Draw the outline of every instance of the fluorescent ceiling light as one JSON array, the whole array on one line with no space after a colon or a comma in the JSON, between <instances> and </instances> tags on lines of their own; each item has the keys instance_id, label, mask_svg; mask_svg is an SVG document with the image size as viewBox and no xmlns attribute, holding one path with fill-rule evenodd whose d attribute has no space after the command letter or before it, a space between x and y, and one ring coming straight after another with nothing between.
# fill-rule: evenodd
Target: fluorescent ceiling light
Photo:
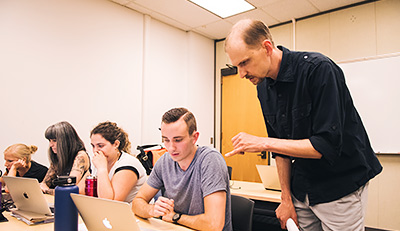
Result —
<instances>
[{"instance_id":1,"label":"fluorescent ceiling light","mask_svg":"<svg viewBox=\"0 0 400 231\"><path fill-rule=\"evenodd\" d=\"M221 17L221 18L225 18L234 15L247 11L254 9L255 9L255 7L244 0L188 0L191 2Z\"/></svg>"}]
</instances>

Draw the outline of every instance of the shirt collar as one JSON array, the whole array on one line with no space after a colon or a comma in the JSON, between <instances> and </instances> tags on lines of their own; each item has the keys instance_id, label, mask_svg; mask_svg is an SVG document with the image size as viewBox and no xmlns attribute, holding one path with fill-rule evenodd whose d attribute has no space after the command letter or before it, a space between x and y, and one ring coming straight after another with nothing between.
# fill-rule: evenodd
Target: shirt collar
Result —
<instances>
[{"instance_id":1,"label":"shirt collar","mask_svg":"<svg viewBox=\"0 0 400 231\"><path fill-rule=\"evenodd\" d=\"M292 60L291 51L288 49L282 46L278 46L278 50L279 48L282 52L282 58L281 62L280 67L276 81L283 82L292 82L294 81Z\"/></svg>"}]
</instances>

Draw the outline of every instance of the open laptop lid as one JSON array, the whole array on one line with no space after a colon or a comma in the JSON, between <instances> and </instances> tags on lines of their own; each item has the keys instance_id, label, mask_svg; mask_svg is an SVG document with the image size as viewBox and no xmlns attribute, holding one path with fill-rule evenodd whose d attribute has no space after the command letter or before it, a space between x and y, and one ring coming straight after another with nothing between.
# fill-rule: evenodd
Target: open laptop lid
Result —
<instances>
[{"instance_id":1,"label":"open laptop lid","mask_svg":"<svg viewBox=\"0 0 400 231\"><path fill-rule=\"evenodd\" d=\"M75 204L86 226L89 231L108 231L112 230L125 231L139 231L140 229L136 221L136 218L131 210L130 204L123 202L113 200L103 199L78 194L74 194L70 193L71 197Z\"/></svg>"},{"instance_id":2,"label":"open laptop lid","mask_svg":"<svg viewBox=\"0 0 400 231\"><path fill-rule=\"evenodd\" d=\"M18 210L30 212L45 215L53 215L49 207L47 200L43 194L38 181L34 178L15 177L9 176L2 176L5 182L14 203Z\"/></svg>"},{"instance_id":3,"label":"open laptop lid","mask_svg":"<svg viewBox=\"0 0 400 231\"><path fill-rule=\"evenodd\" d=\"M278 175L276 166L264 165L256 165L258 172L262 182L265 189L270 190L281 191L281 189Z\"/></svg>"}]
</instances>

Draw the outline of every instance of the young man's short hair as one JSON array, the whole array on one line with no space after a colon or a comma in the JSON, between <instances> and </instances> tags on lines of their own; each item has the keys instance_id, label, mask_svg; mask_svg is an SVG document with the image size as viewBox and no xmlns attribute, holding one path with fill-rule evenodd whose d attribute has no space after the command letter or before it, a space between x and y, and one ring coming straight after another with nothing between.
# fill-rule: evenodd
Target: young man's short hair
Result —
<instances>
[{"instance_id":1,"label":"young man's short hair","mask_svg":"<svg viewBox=\"0 0 400 231\"><path fill-rule=\"evenodd\" d=\"M177 121L181 118L183 118L186 123L188 127L188 129L189 135L193 134L194 131L197 131L197 127L195 118L193 114L188 109L184 108L173 108L166 112L162 117L162 122L166 124L169 124Z\"/></svg>"}]
</instances>

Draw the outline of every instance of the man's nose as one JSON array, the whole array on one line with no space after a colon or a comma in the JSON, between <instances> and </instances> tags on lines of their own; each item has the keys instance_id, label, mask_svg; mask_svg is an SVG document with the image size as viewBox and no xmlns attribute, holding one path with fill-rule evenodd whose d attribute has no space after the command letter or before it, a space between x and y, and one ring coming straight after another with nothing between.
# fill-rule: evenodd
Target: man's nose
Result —
<instances>
[{"instance_id":1,"label":"man's nose","mask_svg":"<svg viewBox=\"0 0 400 231\"><path fill-rule=\"evenodd\" d=\"M238 68L240 78L245 78L245 77L247 74L246 70L242 68Z\"/></svg>"}]
</instances>

